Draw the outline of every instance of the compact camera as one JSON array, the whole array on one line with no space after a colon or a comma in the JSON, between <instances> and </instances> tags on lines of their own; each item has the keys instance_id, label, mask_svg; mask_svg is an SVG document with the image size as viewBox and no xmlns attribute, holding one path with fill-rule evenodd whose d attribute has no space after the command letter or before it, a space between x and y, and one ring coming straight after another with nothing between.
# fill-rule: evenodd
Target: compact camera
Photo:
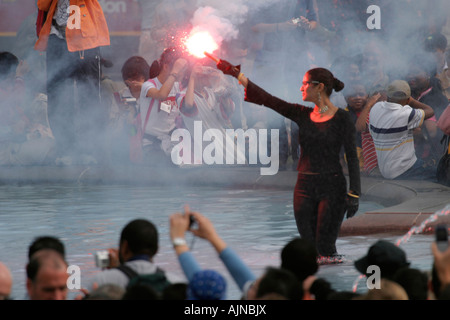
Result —
<instances>
[{"instance_id":1,"label":"compact camera","mask_svg":"<svg viewBox=\"0 0 450 320\"><path fill-rule=\"evenodd\" d=\"M436 243L438 248L441 252L446 251L448 247L448 233L447 226L444 224L439 224L441 225L437 225L435 229Z\"/></svg>"},{"instance_id":2,"label":"compact camera","mask_svg":"<svg viewBox=\"0 0 450 320\"><path fill-rule=\"evenodd\" d=\"M190 215L189 218L189 228L192 228L196 223L196 221L193 215Z\"/></svg>"},{"instance_id":3,"label":"compact camera","mask_svg":"<svg viewBox=\"0 0 450 320\"><path fill-rule=\"evenodd\" d=\"M100 251L95 254L95 258L96 266L99 268L105 268L109 266L110 262L109 256L109 252L105 250L106 251Z\"/></svg>"}]
</instances>

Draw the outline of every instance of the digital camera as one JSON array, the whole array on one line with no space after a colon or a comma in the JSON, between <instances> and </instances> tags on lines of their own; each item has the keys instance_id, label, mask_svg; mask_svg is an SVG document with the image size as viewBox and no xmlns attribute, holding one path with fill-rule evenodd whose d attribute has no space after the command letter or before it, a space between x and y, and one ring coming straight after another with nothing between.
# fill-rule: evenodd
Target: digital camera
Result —
<instances>
[{"instance_id":1,"label":"digital camera","mask_svg":"<svg viewBox=\"0 0 450 320\"><path fill-rule=\"evenodd\" d=\"M95 254L95 258L96 266L99 268L105 268L109 266L110 262L109 256L109 252L105 250L106 251L100 251Z\"/></svg>"}]
</instances>

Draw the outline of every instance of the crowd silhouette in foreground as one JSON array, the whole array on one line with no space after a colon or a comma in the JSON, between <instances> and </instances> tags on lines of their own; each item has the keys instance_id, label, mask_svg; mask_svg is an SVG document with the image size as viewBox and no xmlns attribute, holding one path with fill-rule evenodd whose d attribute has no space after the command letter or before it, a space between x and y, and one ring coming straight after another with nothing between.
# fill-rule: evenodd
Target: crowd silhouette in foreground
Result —
<instances>
[{"instance_id":1,"label":"crowd silhouette in foreground","mask_svg":"<svg viewBox=\"0 0 450 320\"><path fill-rule=\"evenodd\" d=\"M240 300L450 300L450 246L441 249L436 242L431 242L432 270L420 270L412 267L404 250L390 241L381 239L370 245L366 254L353 262L355 269L368 279L374 275L370 267L377 266L381 272L377 283L371 279L372 288L358 292L337 290L330 281L318 276L320 266L317 251L313 243L295 236L280 249L280 265L267 265L259 275L223 240L208 217L187 207L184 212L171 214L168 222L173 249L183 274L169 273L152 261L158 251L159 236L157 227L148 219L133 219L124 226L119 237L119 247L108 249L108 264L91 275L87 285L80 290L74 300L228 300L227 291L230 285L222 273L214 269L213 256L210 266L201 267L186 240L188 232L211 245L240 291ZM68 277L65 245L59 238L52 236L38 236L28 246L28 259L26 263L26 297L14 297L12 290L13 280L6 262L0 262L0 295L1 299L28 300L67 300L69 291L67 284Z\"/></svg>"}]
</instances>

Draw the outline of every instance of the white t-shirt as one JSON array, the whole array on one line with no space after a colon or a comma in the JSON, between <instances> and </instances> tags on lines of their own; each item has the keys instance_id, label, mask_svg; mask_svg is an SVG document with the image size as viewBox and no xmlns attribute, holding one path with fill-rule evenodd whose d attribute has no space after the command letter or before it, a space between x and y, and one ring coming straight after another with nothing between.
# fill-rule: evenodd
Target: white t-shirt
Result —
<instances>
[{"instance_id":1,"label":"white t-shirt","mask_svg":"<svg viewBox=\"0 0 450 320\"><path fill-rule=\"evenodd\" d=\"M382 101L375 104L370 111L369 119L369 128L375 145L378 161L380 171L384 178L389 179L394 179L402 174L412 167L417 160L415 152L413 133L413 129L420 127L425 119L425 112L420 109L414 109L407 105L402 107L400 104Z\"/></svg>"},{"instance_id":2,"label":"white t-shirt","mask_svg":"<svg viewBox=\"0 0 450 320\"><path fill-rule=\"evenodd\" d=\"M229 107L229 115L225 110L219 101L219 97L223 92L219 89L204 88L206 93L205 97L196 92L194 95L194 107L188 112L182 108L183 100L186 94L185 90L178 96L177 100L181 113L186 128L194 139L193 143L199 146L200 150L204 150L205 148L210 142L204 142L203 139L196 139L195 132L195 125L199 125L201 122L202 133L202 137L204 136L206 131L210 129L215 129L220 131L223 137L223 140L214 140L214 143L223 151L224 163L226 163L227 152L232 153L227 156L233 158L238 157L244 162L245 156L240 149L236 147L234 139L232 140L226 139L227 134L226 129L233 129L230 120L231 115L234 111L235 107L233 101L227 101L232 104ZM194 163L198 164L201 159L194 159Z\"/></svg>"},{"instance_id":3,"label":"white t-shirt","mask_svg":"<svg viewBox=\"0 0 450 320\"><path fill-rule=\"evenodd\" d=\"M225 114L224 110L220 106L220 104L213 90L209 88L203 88L206 92L206 96L205 98L195 92L194 99L195 103L194 110L189 114L181 112L184 122L187 128L190 132L194 132L194 121L202 121L203 129L218 129L223 130L226 128L230 128L229 115ZM177 97L178 106L181 106L186 93L185 91Z\"/></svg>"},{"instance_id":4,"label":"white t-shirt","mask_svg":"<svg viewBox=\"0 0 450 320\"><path fill-rule=\"evenodd\" d=\"M147 92L152 88L160 89L162 87L162 83L156 78L146 81L142 86L139 101L139 108L141 115L142 126L144 133L155 137L162 141L162 149L169 155L172 145L170 139L170 135L177 125L175 121L179 114L179 109L176 102L176 96L180 91L178 82L175 82L166 100L162 101L147 97ZM153 100L155 100L152 107L146 127L144 128L147 112ZM143 141L143 146L151 144L151 142L144 138Z\"/></svg>"}]
</instances>

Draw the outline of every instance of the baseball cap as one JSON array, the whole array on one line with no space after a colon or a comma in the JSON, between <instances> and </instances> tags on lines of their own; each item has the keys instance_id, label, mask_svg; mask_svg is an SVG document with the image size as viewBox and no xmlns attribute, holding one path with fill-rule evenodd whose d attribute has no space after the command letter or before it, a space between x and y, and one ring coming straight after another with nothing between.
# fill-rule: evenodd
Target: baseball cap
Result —
<instances>
[{"instance_id":1,"label":"baseball cap","mask_svg":"<svg viewBox=\"0 0 450 320\"><path fill-rule=\"evenodd\" d=\"M357 270L362 274L366 274L368 267L372 265L378 266L380 269L383 277L387 277L392 276L395 272L401 268L406 267L410 265L406 258L406 253L402 249L390 242L385 240L379 240L370 247L366 255L355 262L354 264Z\"/></svg>"},{"instance_id":2,"label":"baseball cap","mask_svg":"<svg viewBox=\"0 0 450 320\"><path fill-rule=\"evenodd\" d=\"M406 81L402 80L396 80L392 82L388 85L387 91L387 95L389 98L400 99L408 99L411 95L411 90L409 85Z\"/></svg>"}]
</instances>

